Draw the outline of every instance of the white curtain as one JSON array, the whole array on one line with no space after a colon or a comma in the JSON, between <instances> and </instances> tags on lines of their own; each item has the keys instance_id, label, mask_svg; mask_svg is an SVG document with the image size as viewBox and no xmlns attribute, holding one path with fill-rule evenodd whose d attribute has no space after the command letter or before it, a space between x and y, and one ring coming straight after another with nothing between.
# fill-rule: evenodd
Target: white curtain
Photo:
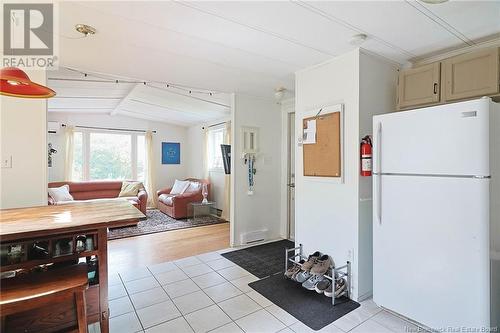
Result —
<instances>
[{"instance_id":1,"label":"white curtain","mask_svg":"<svg viewBox=\"0 0 500 333\"><path fill-rule=\"evenodd\" d=\"M64 175L64 180L69 181L73 180L73 174L74 152L74 126L66 126L65 131L65 152Z\"/></svg>"},{"instance_id":2,"label":"white curtain","mask_svg":"<svg viewBox=\"0 0 500 333\"><path fill-rule=\"evenodd\" d=\"M229 221L230 217L230 197L231 179L231 175L229 174L225 174L224 177L224 201L221 216L224 220ZM225 134L224 143L230 145L231 143L231 124L230 122L226 122L225 127Z\"/></svg>"},{"instance_id":3,"label":"white curtain","mask_svg":"<svg viewBox=\"0 0 500 333\"><path fill-rule=\"evenodd\" d=\"M148 207L157 208L157 200L155 188L156 188L154 173L155 164L154 162L153 139L153 135L152 131L147 131L145 135L145 141L146 161L147 161L145 182L146 190L148 194Z\"/></svg>"},{"instance_id":4,"label":"white curtain","mask_svg":"<svg viewBox=\"0 0 500 333\"><path fill-rule=\"evenodd\" d=\"M204 135L203 150L203 178L205 179L209 179L209 163L208 152L209 130L205 128L203 135Z\"/></svg>"}]
</instances>

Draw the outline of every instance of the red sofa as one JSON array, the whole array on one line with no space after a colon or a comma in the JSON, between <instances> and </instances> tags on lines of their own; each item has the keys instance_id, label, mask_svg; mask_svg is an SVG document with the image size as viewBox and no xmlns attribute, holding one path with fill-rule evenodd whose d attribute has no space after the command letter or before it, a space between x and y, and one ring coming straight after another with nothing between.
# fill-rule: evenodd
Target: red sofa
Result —
<instances>
[{"instance_id":1,"label":"red sofa","mask_svg":"<svg viewBox=\"0 0 500 333\"><path fill-rule=\"evenodd\" d=\"M167 188L157 191L158 201L158 209L167 215L176 219L184 218L188 217L188 204L192 202L200 202L203 200L202 189L201 185L198 191L188 192L187 191L182 194L176 195L170 195L172 188ZM197 182L202 184L206 184L208 189L208 197L210 197L210 181L203 179L188 178L184 180L193 182Z\"/></svg>"},{"instance_id":2,"label":"red sofa","mask_svg":"<svg viewBox=\"0 0 500 333\"><path fill-rule=\"evenodd\" d=\"M75 201L117 198L128 200L130 202L145 215L146 211L148 195L144 188L138 191L137 196L131 197L118 197L122 186L122 181L83 181L81 182L53 182L48 184L49 189L65 185L69 185L69 191ZM49 205L54 204L53 199L49 196L48 201Z\"/></svg>"}]
</instances>

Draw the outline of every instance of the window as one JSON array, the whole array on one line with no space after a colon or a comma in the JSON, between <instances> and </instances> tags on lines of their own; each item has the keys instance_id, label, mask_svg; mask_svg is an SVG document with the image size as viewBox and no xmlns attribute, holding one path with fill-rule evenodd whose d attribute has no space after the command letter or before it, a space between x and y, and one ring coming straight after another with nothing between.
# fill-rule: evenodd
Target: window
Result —
<instances>
[{"instance_id":1,"label":"window","mask_svg":"<svg viewBox=\"0 0 500 333\"><path fill-rule=\"evenodd\" d=\"M208 160L208 164L209 170L223 170L223 161L222 157L221 146L224 142L224 128L215 128L217 129L212 129L208 131L207 156Z\"/></svg>"},{"instance_id":2,"label":"window","mask_svg":"<svg viewBox=\"0 0 500 333\"><path fill-rule=\"evenodd\" d=\"M74 133L73 180L113 180L130 179L144 181L145 171L145 140L144 135L140 134L119 132L115 133L101 131L97 132L85 131Z\"/></svg>"}]
</instances>

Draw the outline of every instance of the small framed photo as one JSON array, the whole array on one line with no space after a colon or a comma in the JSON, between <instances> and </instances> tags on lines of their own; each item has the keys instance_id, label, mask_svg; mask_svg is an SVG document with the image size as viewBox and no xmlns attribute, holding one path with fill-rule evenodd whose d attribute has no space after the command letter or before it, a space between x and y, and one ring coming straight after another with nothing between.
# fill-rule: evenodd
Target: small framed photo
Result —
<instances>
[{"instance_id":1,"label":"small framed photo","mask_svg":"<svg viewBox=\"0 0 500 333\"><path fill-rule=\"evenodd\" d=\"M166 142L162 142L162 164L180 164L180 143Z\"/></svg>"}]
</instances>

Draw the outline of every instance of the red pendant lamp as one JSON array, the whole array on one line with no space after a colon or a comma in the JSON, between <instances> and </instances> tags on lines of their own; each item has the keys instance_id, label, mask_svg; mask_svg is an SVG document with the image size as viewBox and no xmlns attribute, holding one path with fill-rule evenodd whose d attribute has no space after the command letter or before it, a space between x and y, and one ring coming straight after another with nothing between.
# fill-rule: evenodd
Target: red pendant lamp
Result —
<instances>
[{"instance_id":1,"label":"red pendant lamp","mask_svg":"<svg viewBox=\"0 0 500 333\"><path fill-rule=\"evenodd\" d=\"M19 68L8 67L0 69L0 94L8 96L26 98L49 98L56 95L55 91L49 88L31 81L27 74Z\"/></svg>"}]
</instances>

